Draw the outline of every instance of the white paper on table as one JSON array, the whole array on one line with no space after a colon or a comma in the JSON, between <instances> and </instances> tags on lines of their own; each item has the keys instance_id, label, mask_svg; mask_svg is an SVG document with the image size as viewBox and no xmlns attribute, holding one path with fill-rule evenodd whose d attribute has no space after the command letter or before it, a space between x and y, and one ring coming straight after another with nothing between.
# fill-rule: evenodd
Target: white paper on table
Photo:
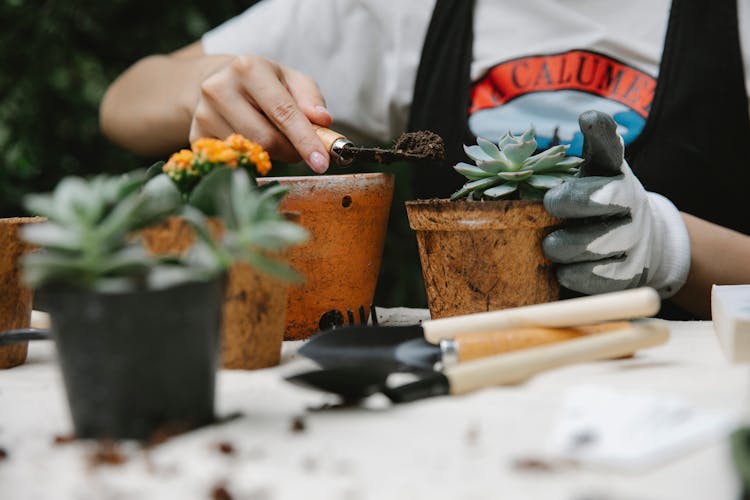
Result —
<instances>
[{"instance_id":1,"label":"white paper on table","mask_svg":"<svg viewBox=\"0 0 750 500\"><path fill-rule=\"evenodd\" d=\"M580 386L570 390L564 397L560 415L551 436L549 453L555 458L586 464L626 470L636 470L660 464L727 436L738 424L738 418L725 411L705 410L694 408L686 401L678 397L668 395L639 393L624 393L609 388L596 386Z\"/></svg>"}]
</instances>

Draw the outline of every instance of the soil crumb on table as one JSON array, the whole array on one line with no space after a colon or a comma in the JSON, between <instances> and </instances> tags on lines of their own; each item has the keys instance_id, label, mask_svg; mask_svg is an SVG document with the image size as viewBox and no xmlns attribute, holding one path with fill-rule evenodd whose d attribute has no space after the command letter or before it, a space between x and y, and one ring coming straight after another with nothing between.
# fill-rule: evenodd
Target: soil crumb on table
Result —
<instances>
[{"instance_id":1,"label":"soil crumb on table","mask_svg":"<svg viewBox=\"0 0 750 500\"><path fill-rule=\"evenodd\" d=\"M443 138L431 131L416 131L402 134L397 140L393 149L397 152L401 152L408 153L424 157L425 159L440 160L445 160L445 150Z\"/></svg>"},{"instance_id":2,"label":"soil crumb on table","mask_svg":"<svg viewBox=\"0 0 750 500\"><path fill-rule=\"evenodd\" d=\"M89 458L89 464L93 467L104 465L115 466L119 466L123 464L127 461L127 458L120 450L116 442L108 441L100 441L94 451Z\"/></svg>"},{"instance_id":3,"label":"soil crumb on table","mask_svg":"<svg viewBox=\"0 0 750 500\"><path fill-rule=\"evenodd\" d=\"M304 417L300 416L295 416L292 420L290 426L290 431L293 433L300 433L305 432L307 427Z\"/></svg>"},{"instance_id":4,"label":"soil crumb on table","mask_svg":"<svg viewBox=\"0 0 750 500\"><path fill-rule=\"evenodd\" d=\"M234 455L235 453L235 449L233 445L230 443L225 441L217 444L217 448L219 452L225 455Z\"/></svg>"},{"instance_id":5,"label":"soil crumb on table","mask_svg":"<svg viewBox=\"0 0 750 500\"><path fill-rule=\"evenodd\" d=\"M0 447L0 461L2 461L8 458L8 453L4 448Z\"/></svg>"},{"instance_id":6,"label":"soil crumb on table","mask_svg":"<svg viewBox=\"0 0 750 500\"><path fill-rule=\"evenodd\" d=\"M232 500L233 496L230 494L225 485L221 484L220 485L216 485L213 489L211 493L211 500Z\"/></svg>"}]
</instances>

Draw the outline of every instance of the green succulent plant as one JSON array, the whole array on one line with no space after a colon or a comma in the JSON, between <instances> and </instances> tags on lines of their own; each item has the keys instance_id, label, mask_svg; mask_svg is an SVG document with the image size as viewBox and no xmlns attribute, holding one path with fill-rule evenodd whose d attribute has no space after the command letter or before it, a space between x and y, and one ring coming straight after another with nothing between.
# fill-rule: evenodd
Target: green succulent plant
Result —
<instances>
[{"instance_id":1,"label":"green succulent plant","mask_svg":"<svg viewBox=\"0 0 750 500\"><path fill-rule=\"evenodd\" d=\"M34 288L59 285L103 291L115 291L146 286L151 271L159 263L129 236L175 212L181 207L180 197L151 196L152 191L169 179L155 179L147 184L144 172L135 172L117 177L100 175L88 180L78 177L65 177L56 187L52 193L27 195L24 200L25 207L32 213L46 218L47 222L27 225L23 228L22 237L42 250L26 256L23 263L25 280Z\"/></svg>"},{"instance_id":2,"label":"green succulent plant","mask_svg":"<svg viewBox=\"0 0 750 500\"><path fill-rule=\"evenodd\" d=\"M233 262L243 259L260 270L289 279L296 279L296 274L284 264L265 256L264 252L275 251L306 240L307 231L285 220L278 212L278 205L285 191L279 185L260 192L252 183L245 171L224 174L227 182L221 183L214 193L225 229L221 240L211 239L202 211L187 204L172 180L163 174L149 179L145 173L138 172L116 177L102 175L89 179L65 177L52 193L29 195L23 201L30 212L47 218L46 222L24 226L22 235L25 240L41 249L26 256L23 263L25 281L32 287L68 287L110 292L164 288L184 282L209 280L226 271ZM149 254L135 235L141 230L163 220L170 215L183 215L195 229L199 237L187 253L179 257L159 257Z\"/></svg>"},{"instance_id":3,"label":"green succulent plant","mask_svg":"<svg viewBox=\"0 0 750 500\"><path fill-rule=\"evenodd\" d=\"M505 198L513 195L523 199L541 199L545 191L563 182L577 173L578 167L584 160L574 156L565 156L569 145L556 145L535 155L537 144L533 127L519 136L515 136L508 132L501 137L497 145L481 137L477 141L477 145L463 146L466 153L477 165L460 162L453 168L470 180L451 196L452 200L467 198L472 200Z\"/></svg>"},{"instance_id":4,"label":"green succulent plant","mask_svg":"<svg viewBox=\"0 0 750 500\"><path fill-rule=\"evenodd\" d=\"M201 251L209 252L212 256L206 260L220 263L225 268L235 261L243 261L261 271L288 281L301 281L300 276L282 260L276 259L272 255L291 246L303 243L310 237L306 229L285 219L278 209L281 200L288 191L287 187L274 182L259 189L249 174L243 169L232 170L224 169L213 180L216 186L225 185L228 190L218 189L213 190L213 204L204 199L204 206L210 207L209 213L216 213L223 224L223 231L219 241L212 237L205 222L206 213L192 205L186 205L182 214L194 227L203 246ZM208 199L208 191L202 195Z\"/></svg>"}]
</instances>

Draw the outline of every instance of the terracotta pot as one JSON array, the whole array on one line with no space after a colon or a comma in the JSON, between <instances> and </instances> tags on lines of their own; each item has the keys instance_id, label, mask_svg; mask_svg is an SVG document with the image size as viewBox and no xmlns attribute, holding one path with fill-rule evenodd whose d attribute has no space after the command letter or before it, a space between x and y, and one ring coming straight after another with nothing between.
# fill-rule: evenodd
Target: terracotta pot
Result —
<instances>
[{"instance_id":1,"label":"terracotta pot","mask_svg":"<svg viewBox=\"0 0 750 500\"><path fill-rule=\"evenodd\" d=\"M223 308L221 352L222 367L233 369L256 369L270 367L279 363L286 318L287 297L288 285L280 280L255 270L247 264L237 263L230 268ZM180 255L190 247L195 237L192 229L182 218L172 217L160 224L143 231L141 235L146 249L157 255ZM210 231L217 236L221 233L221 223L210 219Z\"/></svg>"},{"instance_id":2,"label":"terracotta pot","mask_svg":"<svg viewBox=\"0 0 750 500\"><path fill-rule=\"evenodd\" d=\"M554 301L559 298L559 287L550 261L542 253L541 240L561 221L545 212L541 201L491 201L473 202L436 199L405 202L410 226L416 233L429 307L432 319Z\"/></svg>"},{"instance_id":3,"label":"terracotta pot","mask_svg":"<svg viewBox=\"0 0 750 500\"><path fill-rule=\"evenodd\" d=\"M30 327L30 318L32 307L32 291L23 284L21 279L20 258L30 247L19 238L19 230L24 224L42 222L44 218L30 217L23 218L0 218L0 331ZM28 342L24 342L12 345L0 347L0 369L13 367L24 363L26 359Z\"/></svg>"},{"instance_id":4,"label":"terracotta pot","mask_svg":"<svg viewBox=\"0 0 750 500\"><path fill-rule=\"evenodd\" d=\"M338 310L345 316L348 309L356 314L361 305L368 311L373 299L381 263L394 184L392 175L383 173L264 178L258 179L260 185L277 180L291 189L282 201L280 209L300 213L299 223L310 231L311 237L307 244L291 249L289 253L289 263L306 278L304 284L290 286L285 339L303 339L318 331L321 319L328 311Z\"/></svg>"}]
</instances>

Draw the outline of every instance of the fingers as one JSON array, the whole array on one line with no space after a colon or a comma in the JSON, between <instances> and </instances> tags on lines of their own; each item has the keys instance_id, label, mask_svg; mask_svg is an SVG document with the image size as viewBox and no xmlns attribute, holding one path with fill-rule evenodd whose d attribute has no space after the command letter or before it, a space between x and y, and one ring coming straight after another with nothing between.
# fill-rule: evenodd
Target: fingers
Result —
<instances>
[{"instance_id":1,"label":"fingers","mask_svg":"<svg viewBox=\"0 0 750 500\"><path fill-rule=\"evenodd\" d=\"M583 156L585 161L581 166L581 176L611 176L618 175L624 158L624 146L621 138L617 133L617 125L609 115L598 111L586 111L579 116L579 125L583 135Z\"/></svg>"},{"instance_id":2,"label":"fingers","mask_svg":"<svg viewBox=\"0 0 750 500\"><path fill-rule=\"evenodd\" d=\"M227 82L225 75L215 75L204 82L202 86L202 97L201 102L196 110L194 121L198 121L201 115L205 115L206 126L201 129L211 131L208 125L215 126L218 131L223 128L218 122L217 116L227 125L232 132L238 132L259 144L268 151L270 156L277 160L288 162L297 162L300 158L296 150L284 135L260 112L254 107L254 103L245 95L238 82ZM204 112L201 107L203 103L207 103ZM216 137L227 137L216 133Z\"/></svg>"},{"instance_id":3,"label":"fingers","mask_svg":"<svg viewBox=\"0 0 750 500\"><path fill-rule=\"evenodd\" d=\"M326 108L323 98L314 80L301 73L281 67L273 62L257 56L248 55L235 57L228 65L205 80L201 85L199 101L195 109L190 134L191 141L201 137L214 137L223 138L232 133L236 132L250 138L266 149L272 158L287 162L295 162L302 158L315 171L321 173L327 169L329 160L328 153L312 127L311 122L328 127L332 119Z\"/></svg>"},{"instance_id":4,"label":"fingers","mask_svg":"<svg viewBox=\"0 0 750 500\"><path fill-rule=\"evenodd\" d=\"M544 253L552 262L564 264L601 260L614 257L623 257L633 244L630 234L621 234L628 232L626 226L632 222L629 216L595 223L567 227L554 231L545 237L542 243ZM609 245L603 244L603 240L609 235L613 242Z\"/></svg>"},{"instance_id":5,"label":"fingers","mask_svg":"<svg viewBox=\"0 0 750 500\"><path fill-rule=\"evenodd\" d=\"M559 266L556 271L558 280L561 286L584 294L591 295L628 289L643 286L648 278L645 270L632 274L625 274L618 271L622 260L613 258L602 261L588 262Z\"/></svg>"},{"instance_id":6,"label":"fingers","mask_svg":"<svg viewBox=\"0 0 750 500\"><path fill-rule=\"evenodd\" d=\"M327 171L329 160L328 153L315 132L308 118L299 106L282 80L284 75L278 66L264 59L256 57L244 56L233 60L232 69L238 77L238 81L246 94L266 117L291 143L304 161L316 172L321 173ZM305 93L301 89L298 93Z\"/></svg>"},{"instance_id":7,"label":"fingers","mask_svg":"<svg viewBox=\"0 0 750 500\"><path fill-rule=\"evenodd\" d=\"M332 122L332 118L326 107L325 100L321 93L316 81L304 74L292 69L282 67L282 73L288 89L290 93L311 122L324 127L329 127Z\"/></svg>"},{"instance_id":8,"label":"fingers","mask_svg":"<svg viewBox=\"0 0 750 500\"><path fill-rule=\"evenodd\" d=\"M191 143L202 137L211 137L224 138L230 135L235 130L214 107L210 106L205 100L200 100L194 112L189 133L189 141Z\"/></svg>"},{"instance_id":9,"label":"fingers","mask_svg":"<svg viewBox=\"0 0 750 500\"><path fill-rule=\"evenodd\" d=\"M552 215L562 218L578 218L620 216L627 215L630 211L628 200L622 197L620 192L625 190L628 185L621 182L625 179L621 175L620 178L604 177L587 177L571 179L549 190L545 195L543 201L545 209Z\"/></svg>"}]
</instances>

